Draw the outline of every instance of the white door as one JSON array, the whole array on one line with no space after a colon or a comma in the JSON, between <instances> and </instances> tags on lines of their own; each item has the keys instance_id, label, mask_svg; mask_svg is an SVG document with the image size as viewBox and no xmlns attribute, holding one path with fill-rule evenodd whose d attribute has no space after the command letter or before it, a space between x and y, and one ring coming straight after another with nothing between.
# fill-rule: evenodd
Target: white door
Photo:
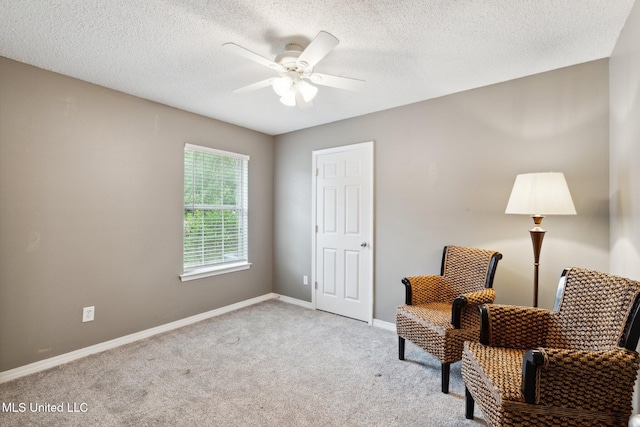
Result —
<instances>
[{"instance_id":1,"label":"white door","mask_svg":"<svg viewBox=\"0 0 640 427\"><path fill-rule=\"evenodd\" d=\"M325 150L313 151L315 177L313 194L315 223L313 252L315 292L313 292L313 304L318 309L372 323L373 301L373 165L373 141Z\"/></svg>"}]
</instances>

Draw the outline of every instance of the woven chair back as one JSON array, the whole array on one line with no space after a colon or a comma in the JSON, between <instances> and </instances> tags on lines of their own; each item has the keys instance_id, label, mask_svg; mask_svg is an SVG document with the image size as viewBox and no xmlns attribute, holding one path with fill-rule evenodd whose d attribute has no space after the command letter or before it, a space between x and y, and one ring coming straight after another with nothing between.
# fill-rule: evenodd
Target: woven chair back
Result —
<instances>
[{"instance_id":1,"label":"woven chair back","mask_svg":"<svg viewBox=\"0 0 640 427\"><path fill-rule=\"evenodd\" d=\"M552 313L552 320L546 343L546 347L582 350L605 350L619 346L621 340L624 336L629 317L640 292L640 282L600 272L579 268L573 268L568 270L563 292L556 312Z\"/></svg>"},{"instance_id":2,"label":"woven chair back","mask_svg":"<svg viewBox=\"0 0 640 427\"><path fill-rule=\"evenodd\" d=\"M443 262L443 276L451 288L453 296L483 290L487 283L491 259L495 252L490 250L453 246L447 246Z\"/></svg>"}]
</instances>

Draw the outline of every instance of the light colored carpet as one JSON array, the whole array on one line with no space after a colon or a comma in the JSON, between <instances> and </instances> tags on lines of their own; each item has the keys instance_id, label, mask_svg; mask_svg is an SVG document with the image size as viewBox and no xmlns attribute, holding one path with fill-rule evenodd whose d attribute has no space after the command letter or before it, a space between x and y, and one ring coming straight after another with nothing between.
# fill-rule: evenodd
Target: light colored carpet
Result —
<instances>
[{"instance_id":1,"label":"light colored carpet","mask_svg":"<svg viewBox=\"0 0 640 427\"><path fill-rule=\"evenodd\" d=\"M397 334L354 320L272 300L82 359L53 369L0 385L0 401L6 410L10 403L23 412L0 412L0 425L5 426L166 426L486 426L477 408L475 421L464 418L464 390L459 363L452 365L449 395L440 393L440 366L438 361L407 341L406 361L397 360ZM38 412L37 403L50 409L62 404L64 412Z\"/></svg>"}]
</instances>

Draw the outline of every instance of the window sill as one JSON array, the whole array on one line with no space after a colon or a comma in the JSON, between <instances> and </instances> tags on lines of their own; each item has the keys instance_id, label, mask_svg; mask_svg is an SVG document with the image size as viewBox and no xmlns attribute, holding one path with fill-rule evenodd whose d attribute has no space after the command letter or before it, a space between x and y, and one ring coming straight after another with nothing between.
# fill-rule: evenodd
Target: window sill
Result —
<instances>
[{"instance_id":1,"label":"window sill","mask_svg":"<svg viewBox=\"0 0 640 427\"><path fill-rule=\"evenodd\" d=\"M182 282L208 277L223 274L239 271L245 270L249 269L252 264L248 262L240 262L236 263L233 263L210 267L205 267L191 270L183 273L179 276Z\"/></svg>"}]
</instances>

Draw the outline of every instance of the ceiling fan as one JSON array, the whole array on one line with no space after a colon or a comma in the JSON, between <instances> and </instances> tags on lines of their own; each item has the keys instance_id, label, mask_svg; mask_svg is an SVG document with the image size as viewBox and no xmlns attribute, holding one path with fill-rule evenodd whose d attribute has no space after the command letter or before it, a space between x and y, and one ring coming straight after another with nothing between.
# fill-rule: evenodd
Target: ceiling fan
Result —
<instances>
[{"instance_id":1,"label":"ceiling fan","mask_svg":"<svg viewBox=\"0 0 640 427\"><path fill-rule=\"evenodd\" d=\"M305 49L298 45L293 43L287 45L284 52L280 54L273 61L234 43L223 43L223 48L271 69L278 73L280 77L270 78L233 90L237 93L243 93L271 86L279 96L282 103L289 106L298 106L301 110L312 106L312 100L317 93L318 88L307 81L315 84L354 91L360 90L365 86L365 81L346 77L317 73L313 71L318 62L337 46L339 39L324 31L320 31Z\"/></svg>"}]
</instances>

